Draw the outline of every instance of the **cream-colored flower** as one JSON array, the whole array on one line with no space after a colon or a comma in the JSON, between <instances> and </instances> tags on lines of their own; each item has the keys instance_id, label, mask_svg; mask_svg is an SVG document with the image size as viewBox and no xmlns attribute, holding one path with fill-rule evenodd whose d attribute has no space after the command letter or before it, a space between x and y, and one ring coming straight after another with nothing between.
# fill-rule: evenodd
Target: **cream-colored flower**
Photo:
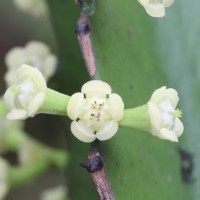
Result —
<instances>
[{"instance_id":1,"label":"cream-colored flower","mask_svg":"<svg viewBox=\"0 0 200 200\"><path fill-rule=\"evenodd\" d=\"M14 85L7 89L7 90L4 96L5 101L7 105L10 109L11 111L8 113L7 118L11 120L22 119L26 119L26 118L34 116L37 112L43 102L45 98L45 92L47 88L46 83L44 78L39 70L28 65L23 64L16 72L17 80L17 84Z\"/></svg>"},{"instance_id":2,"label":"cream-colored flower","mask_svg":"<svg viewBox=\"0 0 200 200\"><path fill-rule=\"evenodd\" d=\"M0 200L3 200L7 194L9 189L8 181L9 177L9 167L8 163L4 159L0 157Z\"/></svg>"},{"instance_id":3,"label":"cream-colored flower","mask_svg":"<svg viewBox=\"0 0 200 200\"><path fill-rule=\"evenodd\" d=\"M32 66L40 70L44 77L46 81L55 73L57 63L57 59L55 55L51 54L49 47L45 44L41 42L37 41L29 41L31 42L27 43L25 47L15 47L8 52L5 57L5 62L8 69L8 70L5 76L5 80L8 86L10 86L16 83L16 72L17 68L23 64L27 64Z\"/></svg>"},{"instance_id":4,"label":"cream-colored flower","mask_svg":"<svg viewBox=\"0 0 200 200\"><path fill-rule=\"evenodd\" d=\"M182 135L184 128L182 123L178 117L181 117L181 112L179 109L175 110L176 107L179 100L178 94L176 90L170 88L168 89L167 90L165 86L156 90L152 95L147 105L148 105L148 110L150 118L151 126L152 124L151 132L153 135L165 140L169 140L173 142L178 142L178 137Z\"/></svg>"},{"instance_id":5,"label":"cream-colored flower","mask_svg":"<svg viewBox=\"0 0 200 200\"><path fill-rule=\"evenodd\" d=\"M49 11L48 8L48 6L46 0L14 0L14 2L16 6L16 7L25 12L29 13L35 17L38 17L39 18L47 16Z\"/></svg>"},{"instance_id":6,"label":"cream-colored flower","mask_svg":"<svg viewBox=\"0 0 200 200\"><path fill-rule=\"evenodd\" d=\"M165 7L168 7L172 5L174 1L175 0L138 0L139 2L145 9L148 14L153 17L161 17L165 16Z\"/></svg>"},{"instance_id":7,"label":"cream-colored flower","mask_svg":"<svg viewBox=\"0 0 200 200\"><path fill-rule=\"evenodd\" d=\"M75 137L84 142L93 142L96 138L100 140L107 140L111 138L117 132L118 128L118 122L123 118L124 112L124 104L121 98L118 94L112 93L111 95L111 87L106 83L102 81L97 80L93 80L86 83L82 86L81 92L73 94L68 102L67 111L68 117L74 120L71 125L71 130Z\"/></svg>"},{"instance_id":8,"label":"cream-colored flower","mask_svg":"<svg viewBox=\"0 0 200 200\"><path fill-rule=\"evenodd\" d=\"M66 186L62 185L60 186L59 186L46 190L41 194L40 199L43 200L65 200L69 199L67 197L67 190Z\"/></svg>"}]
</instances>

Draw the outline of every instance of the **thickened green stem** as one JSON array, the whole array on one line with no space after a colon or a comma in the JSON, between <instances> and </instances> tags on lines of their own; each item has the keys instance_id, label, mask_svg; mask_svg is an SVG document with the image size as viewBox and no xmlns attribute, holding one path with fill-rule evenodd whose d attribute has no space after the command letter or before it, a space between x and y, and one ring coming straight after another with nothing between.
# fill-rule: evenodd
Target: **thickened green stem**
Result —
<instances>
[{"instance_id":1,"label":"thickened green stem","mask_svg":"<svg viewBox=\"0 0 200 200\"><path fill-rule=\"evenodd\" d=\"M151 128L150 121L148 111L147 105L145 103L145 105L134 108L126 109L124 111L124 117L119 123L119 125L123 127L127 127L134 128L142 130L149 130L150 126Z\"/></svg>"},{"instance_id":2,"label":"thickened green stem","mask_svg":"<svg viewBox=\"0 0 200 200\"><path fill-rule=\"evenodd\" d=\"M62 115L67 116L67 105L70 97L69 96L58 92L54 90L48 88L45 94L46 94L45 99L39 110L39 113L45 113L58 115Z\"/></svg>"}]
</instances>

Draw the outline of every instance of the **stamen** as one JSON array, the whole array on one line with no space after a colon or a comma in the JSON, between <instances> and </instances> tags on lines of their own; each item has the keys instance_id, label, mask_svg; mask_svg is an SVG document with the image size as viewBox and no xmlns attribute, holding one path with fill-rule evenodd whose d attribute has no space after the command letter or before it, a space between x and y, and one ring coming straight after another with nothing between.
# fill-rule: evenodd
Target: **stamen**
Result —
<instances>
[{"instance_id":1,"label":"stamen","mask_svg":"<svg viewBox=\"0 0 200 200\"><path fill-rule=\"evenodd\" d=\"M178 118L182 117L182 113L183 114L181 110L179 109L177 109L171 114L175 117L180 117Z\"/></svg>"}]
</instances>

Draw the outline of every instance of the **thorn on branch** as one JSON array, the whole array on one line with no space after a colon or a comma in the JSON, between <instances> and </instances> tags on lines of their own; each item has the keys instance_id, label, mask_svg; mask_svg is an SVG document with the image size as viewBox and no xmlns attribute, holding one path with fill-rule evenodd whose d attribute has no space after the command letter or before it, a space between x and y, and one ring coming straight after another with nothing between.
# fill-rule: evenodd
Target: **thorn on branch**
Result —
<instances>
[{"instance_id":1,"label":"thorn on branch","mask_svg":"<svg viewBox=\"0 0 200 200\"><path fill-rule=\"evenodd\" d=\"M81 163L81 166L87 169L91 176L97 192L99 196L100 200L115 200L114 196L107 178L105 168L105 162L103 158L99 152L95 149L94 149L89 152L87 160L83 163Z\"/></svg>"}]
</instances>

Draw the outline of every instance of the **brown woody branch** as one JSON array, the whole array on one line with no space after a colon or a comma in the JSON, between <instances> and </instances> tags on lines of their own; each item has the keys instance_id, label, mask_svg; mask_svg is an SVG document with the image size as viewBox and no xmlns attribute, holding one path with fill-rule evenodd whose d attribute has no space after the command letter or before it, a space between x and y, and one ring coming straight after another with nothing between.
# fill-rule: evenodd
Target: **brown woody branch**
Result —
<instances>
[{"instance_id":1,"label":"brown woody branch","mask_svg":"<svg viewBox=\"0 0 200 200\"><path fill-rule=\"evenodd\" d=\"M82 163L81 166L87 169L91 176L97 192L99 196L100 200L115 200L114 195L112 191L106 175L105 164L105 162L103 158L100 153L96 150L95 151L94 149L89 152L88 157L85 163Z\"/></svg>"}]
</instances>

